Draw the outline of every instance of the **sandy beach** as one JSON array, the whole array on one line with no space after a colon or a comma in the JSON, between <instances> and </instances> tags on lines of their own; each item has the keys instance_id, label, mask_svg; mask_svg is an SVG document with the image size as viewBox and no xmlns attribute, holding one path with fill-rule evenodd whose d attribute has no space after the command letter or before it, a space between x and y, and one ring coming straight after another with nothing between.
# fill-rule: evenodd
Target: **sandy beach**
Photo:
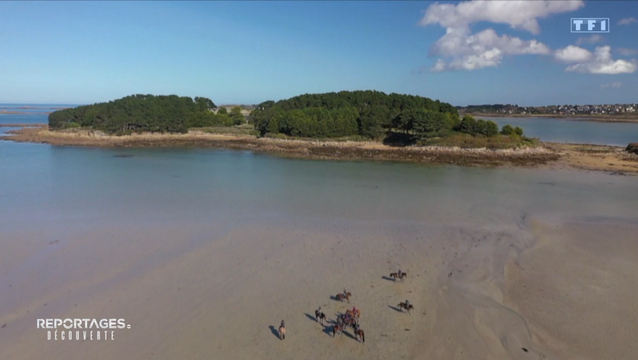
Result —
<instances>
[{"instance_id":1,"label":"sandy beach","mask_svg":"<svg viewBox=\"0 0 638 360\"><path fill-rule=\"evenodd\" d=\"M188 358L225 359L350 359L631 359L638 349L631 329L638 329L638 308L634 300L638 286L638 251L629 235L638 230L635 224L601 223L568 223L556 225L529 218L505 230L412 226L405 228L382 227L371 223L328 227L302 223L295 226L240 226L213 241L197 246L184 239L202 235L188 226L160 226L142 230L133 227L94 229L90 232L72 231L58 243L33 242L40 234L26 231L3 235L0 279L7 311L0 318L3 345L0 352L2 359L35 359L46 353L48 359L165 359ZM35 318L61 318L108 317L125 318L131 329L117 330L114 341L47 341L44 329L35 330ZM362 310L361 325L367 335L365 345L352 338L352 330L336 338L314 320L313 311L321 305L330 320L354 305ZM15 255L38 252L44 249L54 254L27 268ZM386 277L399 266L410 275L404 282L396 282ZM354 294L350 304L330 299L345 287ZM287 325L287 339L279 341L274 330L283 318ZM398 311L395 305L408 298L416 309L409 314ZM611 242L601 245L601 236Z\"/></svg>"}]
</instances>

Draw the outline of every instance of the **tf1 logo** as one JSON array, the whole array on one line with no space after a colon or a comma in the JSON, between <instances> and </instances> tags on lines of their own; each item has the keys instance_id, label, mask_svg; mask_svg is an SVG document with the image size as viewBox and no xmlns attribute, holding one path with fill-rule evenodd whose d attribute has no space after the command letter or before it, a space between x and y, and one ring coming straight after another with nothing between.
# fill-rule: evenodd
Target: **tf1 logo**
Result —
<instances>
[{"instance_id":1,"label":"tf1 logo","mask_svg":"<svg viewBox=\"0 0 638 360\"><path fill-rule=\"evenodd\" d=\"M610 18L571 18L571 33L610 33Z\"/></svg>"}]
</instances>

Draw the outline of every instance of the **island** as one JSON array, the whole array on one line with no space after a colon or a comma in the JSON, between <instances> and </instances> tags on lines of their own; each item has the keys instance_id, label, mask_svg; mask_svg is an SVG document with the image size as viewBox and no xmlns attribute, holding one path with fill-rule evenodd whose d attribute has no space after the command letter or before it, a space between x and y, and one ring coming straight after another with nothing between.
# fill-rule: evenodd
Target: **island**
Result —
<instances>
[{"instance_id":1,"label":"island","mask_svg":"<svg viewBox=\"0 0 638 360\"><path fill-rule=\"evenodd\" d=\"M217 106L211 99L200 97L134 95L108 102L59 110L50 114L46 125L10 131L4 140L47 143L58 145L116 147L137 147L166 146L244 149L312 159L358 159L404 161L472 166L551 166L608 171L621 174L638 173L638 156L624 149L610 146L557 144L543 143L525 136L521 128L506 125L501 128L493 121L473 118L470 114L459 115L459 109L448 103L424 97L367 90L301 95L278 101L266 101L249 108L238 106Z\"/></svg>"}]
</instances>

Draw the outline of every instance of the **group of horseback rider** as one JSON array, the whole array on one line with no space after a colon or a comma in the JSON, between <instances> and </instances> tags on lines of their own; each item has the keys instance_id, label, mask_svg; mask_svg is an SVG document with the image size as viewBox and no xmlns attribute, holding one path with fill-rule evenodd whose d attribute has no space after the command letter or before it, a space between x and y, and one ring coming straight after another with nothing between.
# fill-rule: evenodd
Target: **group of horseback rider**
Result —
<instances>
[{"instance_id":1,"label":"group of horseback rider","mask_svg":"<svg viewBox=\"0 0 638 360\"><path fill-rule=\"evenodd\" d=\"M352 310L347 310L345 314L342 314L337 317L336 326L343 330L348 325L353 327L355 334L359 334L360 327L359 320L360 310L353 306ZM319 307L315 312L317 320L325 318L325 315L320 305ZM285 325L284 320L282 320L279 328L281 333L285 334ZM342 294L343 298L347 299L349 294L345 288ZM403 277L404 273L399 269L397 273L399 278ZM407 309L410 305L408 300L406 299L404 304ZM361 337L363 332L361 331Z\"/></svg>"}]
</instances>

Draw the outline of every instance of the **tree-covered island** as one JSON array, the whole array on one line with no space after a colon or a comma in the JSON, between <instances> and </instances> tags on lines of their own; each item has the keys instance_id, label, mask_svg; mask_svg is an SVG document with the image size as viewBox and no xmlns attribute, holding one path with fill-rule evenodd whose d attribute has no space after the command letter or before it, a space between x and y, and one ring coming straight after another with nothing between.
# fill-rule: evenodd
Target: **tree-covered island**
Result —
<instances>
[{"instance_id":1,"label":"tree-covered island","mask_svg":"<svg viewBox=\"0 0 638 360\"><path fill-rule=\"evenodd\" d=\"M372 91L343 91L338 93L306 94L279 101L267 101L257 105L246 120L239 107L233 108L230 113L223 107L218 109L211 99L200 97L191 98L175 96L133 95L118 100L56 111L49 115L49 126L51 130L82 128L98 130L115 135L129 134L135 132L187 133L189 129L200 128L244 126L247 120L261 136L303 138L377 140L393 145L408 145L412 144L472 147L509 147L532 143L531 139L524 138L522 129L507 125L500 129L496 123L467 116L460 118L457 109L450 104L418 96Z\"/></svg>"}]
</instances>

